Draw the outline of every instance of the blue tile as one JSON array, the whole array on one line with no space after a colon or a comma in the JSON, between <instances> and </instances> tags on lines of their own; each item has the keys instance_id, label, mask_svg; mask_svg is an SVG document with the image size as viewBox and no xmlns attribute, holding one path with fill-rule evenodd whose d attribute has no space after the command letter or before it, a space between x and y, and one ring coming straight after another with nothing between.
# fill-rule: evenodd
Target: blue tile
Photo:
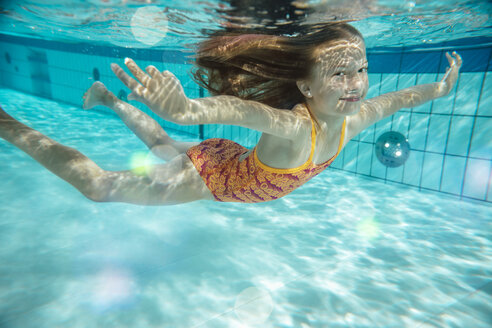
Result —
<instances>
[{"instance_id":1,"label":"blue tile","mask_svg":"<svg viewBox=\"0 0 492 328\"><path fill-rule=\"evenodd\" d=\"M432 103L431 107L432 109L432 113L437 114L450 114L453 112L456 93L452 92L452 93L446 96L439 98L435 99Z\"/></svg>"},{"instance_id":2,"label":"blue tile","mask_svg":"<svg viewBox=\"0 0 492 328\"><path fill-rule=\"evenodd\" d=\"M400 166L398 167L394 167L392 168L388 167L386 177L387 180L395 182L401 183L403 179L403 176L404 166Z\"/></svg>"},{"instance_id":3,"label":"blue tile","mask_svg":"<svg viewBox=\"0 0 492 328\"><path fill-rule=\"evenodd\" d=\"M484 82L482 89L478 111L477 115L492 116L492 96L490 93L492 89L492 72L486 72L486 74Z\"/></svg>"},{"instance_id":4,"label":"blue tile","mask_svg":"<svg viewBox=\"0 0 492 328\"><path fill-rule=\"evenodd\" d=\"M190 126L186 127L188 128L188 133L189 133L196 136L198 138L199 133L199 129L198 125L192 125L194 126Z\"/></svg>"},{"instance_id":5,"label":"blue tile","mask_svg":"<svg viewBox=\"0 0 492 328\"><path fill-rule=\"evenodd\" d=\"M383 119L375 124L375 141L377 141L377 138L381 135L386 132L391 131L392 116L390 116Z\"/></svg>"},{"instance_id":6,"label":"blue tile","mask_svg":"<svg viewBox=\"0 0 492 328\"><path fill-rule=\"evenodd\" d=\"M343 169L348 171L351 172L356 172L357 154L358 142L353 141L349 141L345 147L344 150L344 164Z\"/></svg>"},{"instance_id":7,"label":"blue tile","mask_svg":"<svg viewBox=\"0 0 492 328\"><path fill-rule=\"evenodd\" d=\"M380 90L380 94L383 94L396 91L398 88L397 89L398 79L398 74L383 74L382 77Z\"/></svg>"},{"instance_id":8,"label":"blue tile","mask_svg":"<svg viewBox=\"0 0 492 328\"><path fill-rule=\"evenodd\" d=\"M463 72L483 72L487 70L487 62L490 56L491 47L483 49L479 49L461 50L457 51L463 60L463 64L462 68L461 68ZM446 58L443 61L447 67L449 64Z\"/></svg>"},{"instance_id":9,"label":"blue tile","mask_svg":"<svg viewBox=\"0 0 492 328\"><path fill-rule=\"evenodd\" d=\"M410 113L408 112L398 112L393 115L392 126L391 130L399 132L405 136L408 136L408 131L410 119Z\"/></svg>"},{"instance_id":10,"label":"blue tile","mask_svg":"<svg viewBox=\"0 0 492 328\"><path fill-rule=\"evenodd\" d=\"M224 125L223 127L223 131L220 137L223 138L231 140L235 141L233 140L232 131L232 127L229 125Z\"/></svg>"},{"instance_id":11,"label":"blue tile","mask_svg":"<svg viewBox=\"0 0 492 328\"><path fill-rule=\"evenodd\" d=\"M339 155L333 162L330 166L332 168L341 169L343 168L344 156L344 151L341 151Z\"/></svg>"},{"instance_id":12,"label":"blue tile","mask_svg":"<svg viewBox=\"0 0 492 328\"><path fill-rule=\"evenodd\" d=\"M247 145L246 143L245 147L252 148L257 144L262 134L257 131L252 130L248 130Z\"/></svg>"},{"instance_id":13,"label":"blue tile","mask_svg":"<svg viewBox=\"0 0 492 328\"><path fill-rule=\"evenodd\" d=\"M369 88L368 93L366 98L368 99L379 96L380 85L382 76L383 75L379 73L377 74L368 74L369 84Z\"/></svg>"},{"instance_id":14,"label":"blue tile","mask_svg":"<svg viewBox=\"0 0 492 328\"><path fill-rule=\"evenodd\" d=\"M455 155L466 156L470 142L471 134L473 123L473 117L467 117L453 116L451 123L450 131L447 144L446 153L449 155Z\"/></svg>"},{"instance_id":15,"label":"blue tile","mask_svg":"<svg viewBox=\"0 0 492 328\"><path fill-rule=\"evenodd\" d=\"M359 142L359 149L357 163L357 173L366 175L370 175L371 165L371 160L373 149L373 145L371 144L361 142L360 144Z\"/></svg>"},{"instance_id":16,"label":"blue tile","mask_svg":"<svg viewBox=\"0 0 492 328\"><path fill-rule=\"evenodd\" d=\"M171 130L177 131L181 131L181 128L183 128L179 125L168 121L164 121L166 122L165 124L165 128L169 128Z\"/></svg>"},{"instance_id":17,"label":"blue tile","mask_svg":"<svg viewBox=\"0 0 492 328\"><path fill-rule=\"evenodd\" d=\"M465 158L452 156L445 156L443 171L442 181L440 190L446 192L451 193L455 195L460 195L464 176L466 160Z\"/></svg>"},{"instance_id":18,"label":"blue tile","mask_svg":"<svg viewBox=\"0 0 492 328\"><path fill-rule=\"evenodd\" d=\"M398 89L401 90L406 88L415 86L417 81L417 74L400 74L399 76L398 85Z\"/></svg>"},{"instance_id":19,"label":"blue tile","mask_svg":"<svg viewBox=\"0 0 492 328\"><path fill-rule=\"evenodd\" d=\"M410 124L409 135L408 139L411 147L411 149L424 150L425 148L425 142L430 116L425 114L413 113L411 119Z\"/></svg>"},{"instance_id":20,"label":"blue tile","mask_svg":"<svg viewBox=\"0 0 492 328\"><path fill-rule=\"evenodd\" d=\"M359 135L359 140L362 141L374 143L374 137L375 125L373 125L363 130Z\"/></svg>"},{"instance_id":21,"label":"blue tile","mask_svg":"<svg viewBox=\"0 0 492 328\"><path fill-rule=\"evenodd\" d=\"M49 70L50 79L53 84L66 84L67 77L66 76L66 70L56 67L50 67Z\"/></svg>"},{"instance_id":22,"label":"blue tile","mask_svg":"<svg viewBox=\"0 0 492 328\"><path fill-rule=\"evenodd\" d=\"M12 59L10 64L8 63L4 60L0 60L0 70L2 73L3 74L16 74L15 67L17 65L15 61L13 60Z\"/></svg>"},{"instance_id":23,"label":"blue tile","mask_svg":"<svg viewBox=\"0 0 492 328\"><path fill-rule=\"evenodd\" d=\"M2 42L1 44L0 42L1 49L4 49L4 52L8 52L12 61L18 61L23 62L27 61L28 48L26 46L20 45L14 45L10 43L6 42Z\"/></svg>"},{"instance_id":24,"label":"blue tile","mask_svg":"<svg viewBox=\"0 0 492 328\"><path fill-rule=\"evenodd\" d=\"M401 53L381 54L368 53L367 57L369 64L369 69L371 73L398 73L400 69L400 66L402 54Z\"/></svg>"},{"instance_id":25,"label":"blue tile","mask_svg":"<svg viewBox=\"0 0 492 328\"><path fill-rule=\"evenodd\" d=\"M383 179L387 178L386 177L386 171L387 167L382 164L381 163L378 159L376 155L374 154L374 150L372 150L373 153L371 167L371 176L377 177Z\"/></svg>"},{"instance_id":26,"label":"blue tile","mask_svg":"<svg viewBox=\"0 0 492 328\"><path fill-rule=\"evenodd\" d=\"M426 153L424 156L424 160L422 172L422 178L421 187L426 188L433 190L439 191L442 167L443 163L443 155L434 154L430 153Z\"/></svg>"},{"instance_id":27,"label":"blue tile","mask_svg":"<svg viewBox=\"0 0 492 328\"><path fill-rule=\"evenodd\" d=\"M420 182L420 179L422 172L424 153L420 151L415 151L415 150L411 152L404 166L403 182L415 186L419 186Z\"/></svg>"},{"instance_id":28,"label":"blue tile","mask_svg":"<svg viewBox=\"0 0 492 328\"><path fill-rule=\"evenodd\" d=\"M454 109L454 114L473 115L476 113L480 94L484 77L484 72L478 73L461 73L460 75L458 88L456 92L456 99Z\"/></svg>"},{"instance_id":29,"label":"blue tile","mask_svg":"<svg viewBox=\"0 0 492 328\"><path fill-rule=\"evenodd\" d=\"M211 124L211 131L210 129L211 138L224 138L225 132L225 127L227 126L217 124L213 124L212 126Z\"/></svg>"},{"instance_id":30,"label":"blue tile","mask_svg":"<svg viewBox=\"0 0 492 328\"><path fill-rule=\"evenodd\" d=\"M448 133L450 118L450 116L436 115L431 115L426 148L426 151L430 151L440 153L444 153L446 145L446 141Z\"/></svg>"},{"instance_id":31,"label":"blue tile","mask_svg":"<svg viewBox=\"0 0 492 328\"><path fill-rule=\"evenodd\" d=\"M32 82L30 77L27 77L19 75L13 75L9 81L8 82L8 87L17 90L22 91L28 93L32 93L33 89L32 88Z\"/></svg>"},{"instance_id":32,"label":"blue tile","mask_svg":"<svg viewBox=\"0 0 492 328\"><path fill-rule=\"evenodd\" d=\"M237 126L230 126L231 135L230 140L232 140L236 142L241 144L241 132L240 130L241 128Z\"/></svg>"},{"instance_id":33,"label":"blue tile","mask_svg":"<svg viewBox=\"0 0 492 328\"><path fill-rule=\"evenodd\" d=\"M438 74L436 73L419 73L417 76L417 84L426 84L433 83L438 81Z\"/></svg>"},{"instance_id":34,"label":"blue tile","mask_svg":"<svg viewBox=\"0 0 492 328\"><path fill-rule=\"evenodd\" d=\"M492 182L491 184L489 179L489 183L487 193L487 200L488 202L492 202Z\"/></svg>"},{"instance_id":35,"label":"blue tile","mask_svg":"<svg viewBox=\"0 0 492 328\"><path fill-rule=\"evenodd\" d=\"M200 98L199 91L197 88L184 88L184 91L187 97L191 99L195 99Z\"/></svg>"},{"instance_id":36,"label":"blue tile","mask_svg":"<svg viewBox=\"0 0 492 328\"><path fill-rule=\"evenodd\" d=\"M484 159L492 159L492 140L491 136L492 128L492 119L490 118L477 117L476 120L472 138L470 152L469 156Z\"/></svg>"},{"instance_id":37,"label":"blue tile","mask_svg":"<svg viewBox=\"0 0 492 328\"><path fill-rule=\"evenodd\" d=\"M52 98L57 101L72 103L72 100L70 96L70 87L61 85L56 85L56 87L52 88Z\"/></svg>"},{"instance_id":38,"label":"blue tile","mask_svg":"<svg viewBox=\"0 0 492 328\"><path fill-rule=\"evenodd\" d=\"M401 72L408 73L430 73L437 72L439 65L441 54L440 52L432 51L434 52L413 53L409 53L403 54Z\"/></svg>"},{"instance_id":39,"label":"blue tile","mask_svg":"<svg viewBox=\"0 0 492 328\"><path fill-rule=\"evenodd\" d=\"M210 139L211 137L210 128L211 130L211 125L204 125L203 128L204 139Z\"/></svg>"},{"instance_id":40,"label":"blue tile","mask_svg":"<svg viewBox=\"0 0 492 328\"><path fill-rule=\"evenodd\" d=\"M237 140L241 140L241 127L237 126L231 126L231 130L233 138L235 138Z\"/></svg>"}]
</instances>

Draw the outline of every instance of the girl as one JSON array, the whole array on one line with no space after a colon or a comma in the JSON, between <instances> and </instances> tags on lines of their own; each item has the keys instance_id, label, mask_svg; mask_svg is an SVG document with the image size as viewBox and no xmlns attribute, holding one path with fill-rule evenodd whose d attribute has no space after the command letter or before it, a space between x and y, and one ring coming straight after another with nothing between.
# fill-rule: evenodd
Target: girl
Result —
<instances>
[{"instance_id":1,"label":"girl","mask_svg":"<svg viewBox=\"0 0 492 328\"><path fill-rule=\"evenodd\" d=\"M168 71L161 72L149 65L144 73L130 58L125 60L126 65L136 79L129 76L116 64L111 65L113 72L132 92L128 97L142 102L162 118L182 125L201 124L232 124L264 132L257 145L252 151L226 139L208 139L199 144L178 142L170 138L154 120L131 105L120 100L107 90L102 83L96 82L85 94L84 108L102 105L112 108L132 131L157 155L168 162L164 164L154 165L147 175L139 175L129 171L112 172L103 170L88 158L76 150L62 145L17 121L2 110L0 114L0 136L24 151L51 171L74 186L87 197L95 201L112 201L151 205L174 204L204 199L240 202L259 202L273 200L286 195L328 167L348 141L369 126L403 108L415 107L425 102L448 94L455 85L462 61L458 54L446 55L450 66L441 82L416 86L364 101L368 88L366 49L362 35L353 27L344 23L333 23L315 27L294 37L253 34L215 36L204 42L197 53L197 68L194 77L216 97L190 99L186 97L178 80Z\"/></svg>"}]
</instances>

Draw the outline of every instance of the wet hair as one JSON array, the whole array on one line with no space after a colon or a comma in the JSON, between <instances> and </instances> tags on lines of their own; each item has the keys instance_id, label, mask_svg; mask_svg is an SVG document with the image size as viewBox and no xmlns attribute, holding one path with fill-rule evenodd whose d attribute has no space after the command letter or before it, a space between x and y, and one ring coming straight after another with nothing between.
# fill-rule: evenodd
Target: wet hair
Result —
<instances>
[{"instance_id":1,"label":"wet hair","mask_svg":"<svg viewBox=\"0 0 492 328\"><path fill-rule=\"evenodd\" d=\"M306 100L296 85L296 81L308 78L315 61L315 51L322 46L328 47L335 42L340 40L363 39L359 31L351 25L344 23L328 23L305 27L294 36L271 35L255 33L249 34L227 32L223 33L217 33L204 41L200 44L196 54L196 67L192 72L196 81L213 95L232 95L243 99L257 101L279 109L291 109L297 104L302 103Z\"/></svg>"}]
</instances>

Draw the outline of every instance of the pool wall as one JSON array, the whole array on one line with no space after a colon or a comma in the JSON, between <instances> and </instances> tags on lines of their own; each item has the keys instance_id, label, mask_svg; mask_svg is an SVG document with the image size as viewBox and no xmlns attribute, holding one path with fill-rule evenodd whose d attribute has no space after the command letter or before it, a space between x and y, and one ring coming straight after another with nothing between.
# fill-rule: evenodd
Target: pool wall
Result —
<instances>
[{"instance_id":1,"label":"pool wall","mask_svg":"<svg viewBox=\"0 0 492 328\"><path fill-rule=\"evenodd\" d=\"M465 61L456 87L450 95L411 109L404 109L369 128L350 141L331 167L382 181L386 183L395 183L480 201L491 202L492 132L492 65L490 40L468 40L457 45L443 44L417 48L382 48L368 49L370 87L368 97L373 97L417 84L435 82L441 78L448 63L444 55L447 50L457 50ZM133 57L142 68L151 64L162 70L170 70L180 79L187 95L192 98L207 96L206 92L198 87L189 74L192 67L188 62L189 53L101 46L79 43L66 43L5 35L0 34L0 84L6 87L81 107L83 93L96 80L100 80L121 99L125 99L128 90L111 72L110 63L115 62L122 65L125 57ZM231 139L252 148L259 138L259 133L239 127L214 125L198 126L181 126L163 121L139 103L132 103L156 119L162 126L199 138L221 137ZM410 156L404 165L394 168L387 167L380 163L373 150L377 137L388 131L397 131L407 137L411 148ZM100 106L98 110L114 115L109 109Z\"/></svg>"}]
</instances>

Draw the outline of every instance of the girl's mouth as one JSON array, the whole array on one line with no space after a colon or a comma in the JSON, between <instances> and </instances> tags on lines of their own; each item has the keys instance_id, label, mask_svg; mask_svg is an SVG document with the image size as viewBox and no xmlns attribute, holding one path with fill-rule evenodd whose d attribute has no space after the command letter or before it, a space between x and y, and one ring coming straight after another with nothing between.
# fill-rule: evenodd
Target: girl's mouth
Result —
<instances>
[{"instance_id":1,"label":"girl's mouth","mask_svg":"<svg viewBox=\"0 0 492 328\"><path fill-rule=\"evenodd\" d=\"M351 97L349 98L340 98L340 100L342 100L350 102L357 102L361 100L361 98L359 97Z\"/></svg>"}]
</instances>

